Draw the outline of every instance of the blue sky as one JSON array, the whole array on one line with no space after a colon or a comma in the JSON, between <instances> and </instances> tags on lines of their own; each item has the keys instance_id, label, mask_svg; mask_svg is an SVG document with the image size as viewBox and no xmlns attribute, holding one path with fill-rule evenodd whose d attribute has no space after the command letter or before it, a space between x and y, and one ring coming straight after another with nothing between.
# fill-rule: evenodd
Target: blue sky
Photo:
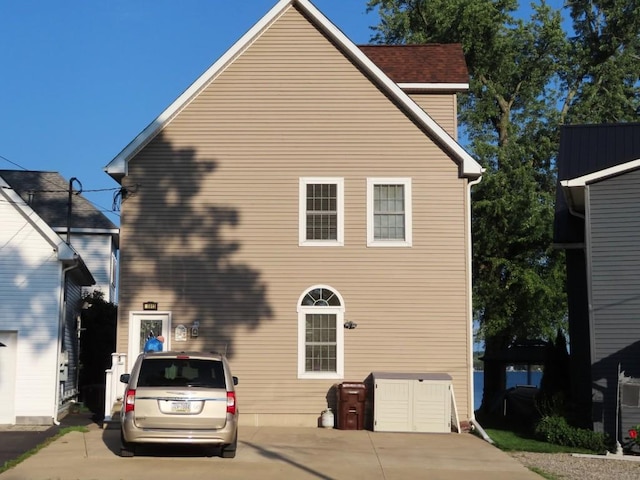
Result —
<instances>
[{"instance_id":1,"label":"blue sky","mask_svg":"<svg viewBox=\"0 0 640 480\"><path fill-rule=\"evenodd\" d=\"M0 155L26 169L57 171L67 178L77 177L82 184L86 197L100 207L114 223L119 224L119 216L110 212L113 192L89 192L89 190L114 189L119 185L103 172L104 166L275 4L275 0L0 0ZM366 14L366 0L313 0L314 4L355 43L368 43L371 35L369 26L377 24L376 14ZM15 166L0 157L0 169L19 169Z\"/></svg>"},{"instance_id":2,"label":"blue sky","mask_svg":"<svg viewBox=\"0 0 640 480\"><path fill-rule=\"evenodd\" d=\"M57 171L67 178L76 177L82 184L85 196L105 212L112 221L119 226L119 216L111 210L113 191L119 185L103 172L103 167L275 4L273 0L0 0L0 168ZM378 23L377 14L366 14L366 0L312 0L315 5L356 44L368 43L372 34L370 27Z\"/></svg>"}]
</instances>

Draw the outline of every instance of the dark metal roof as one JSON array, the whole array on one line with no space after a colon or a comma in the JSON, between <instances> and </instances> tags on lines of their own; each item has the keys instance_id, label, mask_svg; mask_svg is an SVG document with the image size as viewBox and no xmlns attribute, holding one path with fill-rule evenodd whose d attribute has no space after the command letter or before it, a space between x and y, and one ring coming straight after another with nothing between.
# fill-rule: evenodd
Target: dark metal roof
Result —
<instances>
[{"instance_id":1,"label":"dark metal roof","mask_svg":"<svg viewBox=\"0 0 640 480\"><path fill-rule=\"evenodd\" d=\"M583 220L571 214L567 204L559 181L573 179L640 158L640 123L623 123L619 124L582 125L562 126L561 131L559 154L557 162L558 174L558 183L556 191L556 204L554 224L554 242L559 244L580 243L584 241L584 224Z\"/></svg>"},{"instance_id":2,"label":"dark metal roof","mask_svg":"<svg viewBox=\"0 0 640 480\"><path fill-rule=\"evenodd\" d=\"M0 175L29 206L54 230L66 229L68 212L68 199L69 181L56 172L9 170L0 170ZM71 230L76 229L117 230L118 228L102 213L80 194L73 193L72 200ZM74 184L74 191L78 184Z\"/></svg>"}]
</instances>

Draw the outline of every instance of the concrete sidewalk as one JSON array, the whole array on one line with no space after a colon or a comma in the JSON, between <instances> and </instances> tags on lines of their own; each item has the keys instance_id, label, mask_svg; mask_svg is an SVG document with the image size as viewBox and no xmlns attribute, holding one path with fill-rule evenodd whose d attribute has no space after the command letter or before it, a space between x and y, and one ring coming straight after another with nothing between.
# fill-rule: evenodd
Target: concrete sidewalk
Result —
<instances>
[{"instance_id":1,"label":"concrete sidewalk","mask_svg":"<svg viewBox=\"0 0 640 480\"><path fill-rule=\"evenodd\" d=\"M35 425L0 425L0 466L4 466L6 462L14 460L18 458L22 455L43 444L48 440L58 434L60 430L66 427L83 426L85 427L95 423L91 413L70 413L62 419L60 425L43 426Z\"/></svg>"},{"instance_id":2,"label":"concrete sidewalk","mask_svg":"<svg viewBox=\"0 0 640 480\"><path fill-rule=\"evenodd\" d=\"M227 479L350 479L378 479L383 480L404 479L456 479L467 477L476 480L500 480L505 479L540 480L540 476L531 472L510 456L471 434L417 434L306 428L242 427L239 433L238 451L235 459L224 459L206 456L207 452L196 448L179 447L161 447L145 448L133 458L119 458L119 429L104 429L93 423L88 433L72 432L62 437L22 463L0 475L0 480L116 480L153 478L154 480L207 477L214 473L216 478Z\"/></svg>"}]
</instances>

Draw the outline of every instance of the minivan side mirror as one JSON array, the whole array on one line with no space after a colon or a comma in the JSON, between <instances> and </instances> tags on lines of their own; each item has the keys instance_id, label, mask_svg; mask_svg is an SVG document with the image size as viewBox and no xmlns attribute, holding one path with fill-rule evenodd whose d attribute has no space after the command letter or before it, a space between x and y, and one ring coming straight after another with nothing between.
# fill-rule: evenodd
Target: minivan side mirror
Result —
<instances>
[{"instance_id":1,"label":"minivan side mirror","mask_svg":"<svg viewBox=\"0 0 640 480\"><path fill-rule=\"evenodd\" d=\"M233 382L234 386L237 385L238 385L238 377L234 376L233 377Z\"/></svg>"},{"instance_id":2,"label":"minivan side mirror","mask_svg":"<svg viewBox=\"0 0 640 480\"><path fill-rule=\"evenodd\" d=\"M128 384L130 379L130 374L126 373L128 374L121 374L120 377L120 382L123 383Z\"/></svg>"}]
</instances>

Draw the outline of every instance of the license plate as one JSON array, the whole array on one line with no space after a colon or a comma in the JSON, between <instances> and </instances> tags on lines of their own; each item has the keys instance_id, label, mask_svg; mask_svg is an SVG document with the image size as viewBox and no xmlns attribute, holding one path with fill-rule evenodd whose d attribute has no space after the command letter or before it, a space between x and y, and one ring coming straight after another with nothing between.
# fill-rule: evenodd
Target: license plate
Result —
<instances>
[{"instance_id":1,"label":"license plate","mask_svg":"<svg viewBox=\"0 0 640 480\"><path fill-rule=\"evenodd\" d=\"M190 405L188 401L172 401L171 404L171 411L175 413L188 413L190 410Z\"/></svg>"}]
</instances>

